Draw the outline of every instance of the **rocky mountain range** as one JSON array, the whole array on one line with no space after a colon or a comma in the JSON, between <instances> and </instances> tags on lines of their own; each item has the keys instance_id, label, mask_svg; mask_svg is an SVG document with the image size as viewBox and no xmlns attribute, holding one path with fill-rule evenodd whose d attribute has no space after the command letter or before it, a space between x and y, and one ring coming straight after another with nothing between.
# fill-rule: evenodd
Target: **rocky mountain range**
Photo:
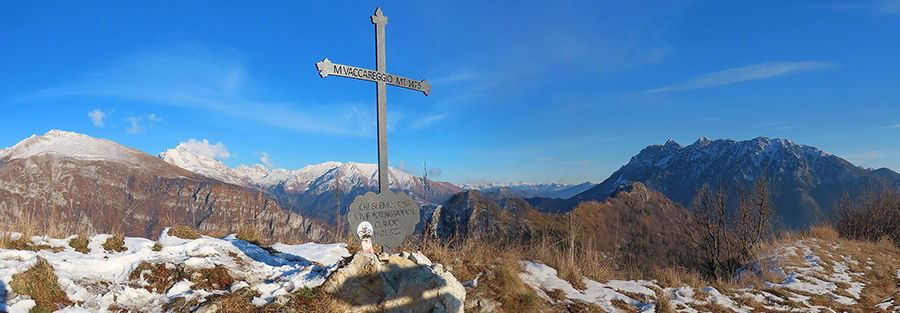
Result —
<instances>
[{"instance_id":1,"label":"rocky mountain range","mask_svg":"<svg viewBox=\"0 0 900 313\"><path fill-rule=\"evenodd\" d=\"M335 224L337 202L340 198L341 214L345 213L355 197L370 191L377 192L378 165L372 164L329 162L307 166L297 170L269 169L259 164L250 167L243 165L230 168L219 160L191 153L183 143L175 148L166 150L158 155L159 159L186 170L214 179L256 190L260 190L274 198L280 207L287 210ZM394 192L408 192L418 203L442 203L463 189L449 183L429 180L427 190L423 179L389 166L390 186Z\"/></svg>"},{"instance_id":2,"label":"rocky mountain range","mask_svg":"<svg viewBox=\"0 0 900 313\"><path fill-rule=\"evenodd\" d=\"M54 229L79 233L115 232L148 238L158 235L164 227L185 225L209 231L232 233L244 228L255 231L265 237L292 238L296 240L317 240L326 237L328 226L303 216L283 210L274 200L257 191L252 191L237 185L190 172L142 152L110 141L70 132L52 130L42 136L34 135L9 148L0 150L0 223L28 220L43 231Z\"/></svg>"},{"instance_id":3,"label":"rocky mountain range","mask_svg":"<svg viewBox=\"0 0 900 313\"><path fill-rule=\"evenodd\" d=\"M685 147L672 140L660 145L652 145L645 148L627 163L598 185L557 205L570 208L582 201L604 199L613 193L620 186L629 182L642 182L648 189L660 192L677 203L688 208L697 188L705 184L716 185L720 182L734 190L741 186L746 186L765 174L775 190L777 211L784 225L790 228L806 227L819 220L827 217L835 200L846 191L860 188L870 182L885 179L900 187L900 174L886 168L878 169L867 169L856 166L839 157L811 146L798 144L786 139L773 139L762 137L744 141L724 140L713 140L704 137Z\"/></svg>"},{"instance_id":4,"label":"rocky mountain range","mask_svg":"<svg viewBox=\"0 0 900 313\"><path fill-rule=\"evenodd\" d=\"M470 190L476 190L485 193L489 193L501 195L508 197L527 198L536 198L534 197L549 198L568 199L597 185L590 182L586 182L579 184L545 183L531 183L519 182L517 183L500 183L478 184L464 184L459 186L463 189Z\"/></svg>"}]
</instances>

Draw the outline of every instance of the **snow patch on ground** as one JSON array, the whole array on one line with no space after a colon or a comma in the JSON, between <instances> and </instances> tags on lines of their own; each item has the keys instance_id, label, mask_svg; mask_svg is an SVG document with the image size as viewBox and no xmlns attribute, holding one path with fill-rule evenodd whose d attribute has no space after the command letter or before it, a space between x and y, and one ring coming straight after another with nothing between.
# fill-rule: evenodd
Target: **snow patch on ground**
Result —
<instances>
[{"instance_id":1,"label":"snow patch on ground","mask_svg":"<svg viewBox=\"0 0 900 313\"><path fill-rule=\"evenodd\" d=\"M88 245L91 253L83 254L68 246L68 239L32 238L34 244L45 244L64 249L58 252L48 250L30 251L0 249L0 279L5 284L8 294L13 294L10 285L13 275L27 271L41 258L45 259L55 270L61 288L73 302L81 303L81 306L64 308L61 312L105 312L113 305L120 309L145 312L162 312L162 306L177 297L184 297L188 300L203 300L211 295L227 292L218 290L192 290L193 283L186 280L177 283L162 293L151 292L144 288L148 283L140 278L137 286L128 276L142 263L162 264L171 269L182 266L196 270L212 268L216 266L223 266L236 281L229 289L245 287L257 289L260 295L251 301L256 305L264 305L270 302L277 296L287 294L306 287L320 286L336 268L337 262L351 255L343 243L326 245L314 244L289 245L277 244L272 247L279 252L271 253L253 244L237 239L232 235L221 239L204 236L193 241L170 236L165 229L157 242L141 238L125 238L124 243L127 250L123 252L107 252L101 246L111 235L96 235L91 237ZM35 303L21 294L8 299L6 310L13 312L27 312ZM154 252L156 242L162 247Z\"/></svg>"}]
</instances>

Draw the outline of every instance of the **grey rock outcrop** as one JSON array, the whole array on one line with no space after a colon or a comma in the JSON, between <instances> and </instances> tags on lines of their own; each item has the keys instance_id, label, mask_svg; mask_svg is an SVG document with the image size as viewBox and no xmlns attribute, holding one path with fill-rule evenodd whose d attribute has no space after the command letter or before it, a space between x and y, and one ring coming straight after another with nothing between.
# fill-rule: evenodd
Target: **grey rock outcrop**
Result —
<instances>
[{"instance_id":1,"label":"grey rock outcrop","mask_svg":"<svg viewBox=\"0 0 900 313\"><path fill-rule=\"evenodd\" d=\"M375 255L358 252L347 265L337 270L323 286L324 290L333 294L349 306L348 312L463 312L466 293L464 288L451 273L444 271L440 264L434 264L420 253L391 255L384 261Z\"/></svg>"}]
</instances>

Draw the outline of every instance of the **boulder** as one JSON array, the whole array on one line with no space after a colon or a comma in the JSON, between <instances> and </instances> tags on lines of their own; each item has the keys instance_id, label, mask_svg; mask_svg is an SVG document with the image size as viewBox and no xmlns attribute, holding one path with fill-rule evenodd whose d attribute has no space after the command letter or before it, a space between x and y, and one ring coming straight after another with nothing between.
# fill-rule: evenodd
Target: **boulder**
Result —
<instances>
[{"instance_id":1,"label":"boulder","mask_svg":"<svg viewBox=\"0 0 900 313\"><path fill-rule=\"evenodd\" d=\"M348 312L444 312L463 313L466 291L451 273L444 271L442 266L434 264L420 253L406 253L380 257L360 251L353 257L351 261L331 275L323 286L324 290L333 294L348 305Z\"/></svg>"}]
</instances>

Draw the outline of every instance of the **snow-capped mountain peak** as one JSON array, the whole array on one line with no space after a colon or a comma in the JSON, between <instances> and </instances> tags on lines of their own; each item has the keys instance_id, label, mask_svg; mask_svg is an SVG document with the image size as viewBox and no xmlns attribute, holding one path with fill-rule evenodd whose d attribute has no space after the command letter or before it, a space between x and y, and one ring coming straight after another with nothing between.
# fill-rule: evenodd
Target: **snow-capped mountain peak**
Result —
<instances>
[{"instance_id":1,"label":"snow-capped mountain peak","mask_svg":"<svg viewBox=\"0 0 900 313\"><path fill-rule=\"evenodd\" d=\"M252 166L240 165L234 168L230 168L219 160L191 153L184 144L179 144L176 148L167 150L159 154L159 158L171 164L192 172L223 181L247 187L270 189L279 186L287 191L303 192L312 191L317 194L325 193L333 188L335 178L339 178L339 186L345 191L358 187L370 188L377 185L378 164L365 164L352 162L342 163L333 161L309 165L297 170L275 169L269 169L260 164L256 164ZM418 178L395 168L389 167L392 188L407 190L412 189L419 184Z\"/></svg>"},{"instance_id":2,"label":"snow-capped mountain peak","mask_svg":"<svg viewBox=\"0 0 900 313\"><path fill-rule=\"evenodd\" d=\"M77 133L58 130L51 130L42 136L34 135L21 141L14 146L0 150L0 159L25 159L35 156L46 154L56 154L88 160L110 160L131 163L140 163L144 153L108 140L96 138Z\"/></svg>"}]
</instances>

